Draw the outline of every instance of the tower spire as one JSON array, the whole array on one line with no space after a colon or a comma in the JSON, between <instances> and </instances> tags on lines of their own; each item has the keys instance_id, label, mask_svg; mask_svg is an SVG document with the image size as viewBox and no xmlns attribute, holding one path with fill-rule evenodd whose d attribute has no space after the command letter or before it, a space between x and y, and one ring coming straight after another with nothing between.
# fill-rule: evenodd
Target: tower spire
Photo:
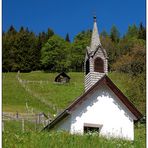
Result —
<instances>
[{"instance_id":1,"label":"tower spire","mask_svg":"<svg viewBox=\"0 0 148 148\"><path fill-rule=\"evenodd\" d=\"M85 48L87 49L86 53L84 66L85 76L85 91L87 91L89 89L99 80L106 74L108 73L108 61L106 51L101 45L101 44L98 31L97 24L97 20L95 14L93 18L94 19L93 24L94 22L93 28L91 40L90 47Z\"/></svg>"},{"instance_id":2,"label":"tower spire","mask_svg":"<svg viewBox=\"0 0 148 148\"><path fill-rule=\"evenodd\" d=\"M102 45L101 44L98 31L97 24L97 19L95 15L94 14L93 20L94 18L94 23L92 35L91 40L91 46L90 46L92 51L94 51L98 45Z\"/></svg>"}]
</instances>

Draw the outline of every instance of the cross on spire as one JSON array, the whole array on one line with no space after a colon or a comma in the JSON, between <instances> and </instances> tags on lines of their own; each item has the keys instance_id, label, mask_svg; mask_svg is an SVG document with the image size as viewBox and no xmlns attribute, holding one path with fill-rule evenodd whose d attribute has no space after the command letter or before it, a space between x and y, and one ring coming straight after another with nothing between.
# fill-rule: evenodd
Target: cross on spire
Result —
<instances>
[{"instance_id":1,"label":"cross on spire","mask_svg":"<svg viewBox=\"0 0 148 148\"><path fill-rule=\"evenodd\" d=\"M94 15L94 16L93 19L94 17L94 22L96 22L96 15Z\"/></svg>"}]
</instances>

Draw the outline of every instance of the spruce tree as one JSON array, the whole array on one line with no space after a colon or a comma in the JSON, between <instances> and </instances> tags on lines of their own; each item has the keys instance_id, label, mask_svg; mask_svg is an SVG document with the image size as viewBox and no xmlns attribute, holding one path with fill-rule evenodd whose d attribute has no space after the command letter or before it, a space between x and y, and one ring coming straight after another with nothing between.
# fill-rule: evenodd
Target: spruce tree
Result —
<instances>
[{"instance_id":1,"label":"spruce tree","mask_svg":"<svg viewBox=\"0 0 148 148\"><path fill-rule=\"evenodd\" d=\"M141 21L139 28L138 34L138 38L141 39L146 40L146 30Z\"/></svg>"},{"instance_id":2,"label":"spruce tree","mask_svg":"<svg viewBox=\"0 0 148 148\"><path fill-rule=\"evenodd\" d=\"M111 29L110 36L113 42L119 42L120 33L119 32L116 26L114 24Z\"/></svg>"},{"instance_id":3,"label":"spruce tree","mask_svg":"<svg viewBox=\"0 0 148 148\"><path fill-rule=\"evenodd\" d=\"M66 36L65 41L70 42L69 35L67 32Z\"/></svg>"}]
</instances>

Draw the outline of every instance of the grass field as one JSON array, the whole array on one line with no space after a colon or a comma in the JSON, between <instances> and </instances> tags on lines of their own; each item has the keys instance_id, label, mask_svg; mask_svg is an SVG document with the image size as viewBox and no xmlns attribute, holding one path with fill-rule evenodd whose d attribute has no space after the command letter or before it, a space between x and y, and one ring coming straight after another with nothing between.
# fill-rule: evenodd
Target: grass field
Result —
<instances>
[{"instance_id":1,"label":"grass field","mask_svg":"<svg viewBox=\"0 0 148 148\"><path fill-rule=\"evenodd\" d=\"M31 81L29 82L25 82L24 86L32 92L30 92L26 91L18 81L16 77L17 73L3 73L3 103L2 101L3 107L3 111L16 112L16 111L21 112L26 112L26 107L25 109L26 101L30 108L33 108L35 112L36 111L45 112L45 113L49 112L53 114L67 106L67 104L68 104L82 93L84 88L83 83L83 73L68 73L71 78L71 82L67 84L56 84L54 83L54 79L56 75L55 73L54 73L53 73L31 72L33 73L21 73L19 77L23 80L26 81ZM42 81L42 84L37 82ZM42 101L45 99L46 103ZM30 82L33 81L35 82Z\"/></svg>"},{"instance_id":2,"label":"grass field","mask_svg":"<svg viewBox=\"0 0 148 148\"><path fill-rule=\"evenodd\" d=\"M67 74L71 77L70 83L66 84L55 84L54 79L57 73L31 72L29 73L20 73L19 76L15 73L2 73L2 110L6 112L16 112L23 113L27 112L26 102L29 109L33 109L35 113L41 112L50 113L53 115L62 110L74 100L84 92L84 74L72 72ZM32 148L36 147L41 148L45 147L58 148L121 148L145 148L145 138L146 136L145 125L140 125L140 127L135 127L135 138L134 142L127 141L119 139L106 139L93 134L93 136L87 135L82 136L78 135L71 135L67 133L57 133L39 132L35 131L35 124L33 123L25 122L25 130L23 133L21 127L21 122L13 121L5 121L5 130L3 133L2 138L3 148ZM113 81L134 104L144 115L145 113L145 105L146 101L143 99L142 101L140 98L137 100L133 97L131 92L139 90L134 88L136 84L134 80L126 74L116 73L110 73L109 76Z\"/></svg>"},{"instance_id":3,"label":"grass field","mask_svg":"<svg viewBox=\"0 0 148 148\"><path fill-rule=\"evenodd\" d=\"M49 113L49 111L52 115L58 113L84 92L84 75L83 73L79 73L73 72L67 74L71 77L70 83L66 84L56 84L54 83L54 79L57 74L57 73L32 72L29 73L21 73L20 72L19 77L22 81L22 83L19 82L17 78L17 73L3 73L2 86L2 98L3 111L12 112L26 112L26 103L27 101L27 106L35 112L42 112ZM133 83L133 79L126 74L116 73L110 73L109 76L113 81L123 92L136 106L142 113L145 113L145 100L140 101L141 97L135 100L135 98L131 94L132 90L134 89L133 85L136 86L135 82ZM139 90L134 90L135 92Z\"/></svg>"},{"instance_id":4,"label":"grass field","mask_svg":"<svg viewBox=\"0 0 148 148\"><path fill-rule=\"evenodd\" d=\"M11 132L8 130L3 133L3 148L36 148L34 147L41 148L145 148L146 146L146 134L145 127L144 125L140 125L142 126L136 128L135 131L135 139L134 141L130 141L119 139L107 139L94 134L92 135L82 135L84 136L78 135L71 135L67 133L63 132L55 132L51 133L47 132L43 132L25 131L26 132L17 131Z\"/></svg>"}]
</instances>

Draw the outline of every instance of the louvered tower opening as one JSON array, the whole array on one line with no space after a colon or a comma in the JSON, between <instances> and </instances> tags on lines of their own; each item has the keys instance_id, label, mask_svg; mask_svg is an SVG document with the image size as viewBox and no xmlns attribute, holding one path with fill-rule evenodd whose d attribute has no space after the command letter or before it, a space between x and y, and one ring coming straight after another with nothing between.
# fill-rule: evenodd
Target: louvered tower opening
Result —
<instances>
[{"instance_id":1,"label":"louvered tower opening","mask_svg":"<svg viewBox=\"0 0 148 148\"><path fill-rule=\"evenodd\" d=\"M86 62L86 75L90 72L89 68L90 69L89 67L91 65L89 63L89 58Z\"/></svg>"},{"instance_id":2,"label":"louvered tower opening","mask_svg":"<svg viewBox=\"0 0 148 148\"><path fill-rule=\"evenodd\" d=\"M94 71L97 72L104 73L104 63L102 59L98 57L97 57L94 62Z\"/></svg>"}]
</instances>

